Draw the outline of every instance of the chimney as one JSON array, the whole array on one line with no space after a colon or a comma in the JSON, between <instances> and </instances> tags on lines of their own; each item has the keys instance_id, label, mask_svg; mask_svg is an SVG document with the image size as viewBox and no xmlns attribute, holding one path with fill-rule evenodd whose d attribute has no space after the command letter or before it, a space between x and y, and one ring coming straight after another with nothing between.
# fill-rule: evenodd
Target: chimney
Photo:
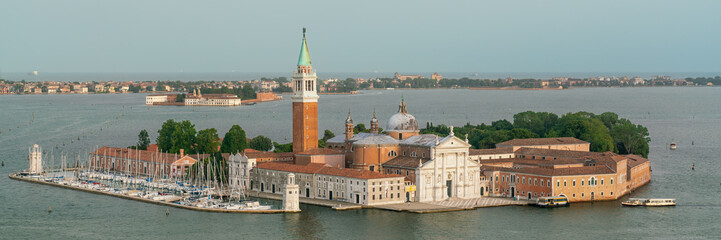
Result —
<instances>
[{"instance_id":1,"label":"chimney","mask_svg":"<svg viewBox=\"0 0 721 240\"><path fill-rule=\"evenodd\" d=\"M184 149L180 149L180 157L182 158L184 155Z\"/></svg>"}]
</instances>

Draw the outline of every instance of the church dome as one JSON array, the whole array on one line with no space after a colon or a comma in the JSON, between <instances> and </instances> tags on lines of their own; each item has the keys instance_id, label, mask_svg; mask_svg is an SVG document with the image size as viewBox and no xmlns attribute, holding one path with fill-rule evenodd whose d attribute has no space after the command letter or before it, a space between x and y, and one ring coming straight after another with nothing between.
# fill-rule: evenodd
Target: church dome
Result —
<instances>
[{"instance_id":1,"label":"church dome","mask_svg":"<svg viewBox=\"0 0 721 240\"><path fill-rule=\"evenodd\" d=\"M402 101L399 107L398 113L392 115L388 121L388 125L386 131L418 131L419 129L417 121L413 115L407 113L406 109L406 105L404 101Z\"/></svg>"}]
</instances>

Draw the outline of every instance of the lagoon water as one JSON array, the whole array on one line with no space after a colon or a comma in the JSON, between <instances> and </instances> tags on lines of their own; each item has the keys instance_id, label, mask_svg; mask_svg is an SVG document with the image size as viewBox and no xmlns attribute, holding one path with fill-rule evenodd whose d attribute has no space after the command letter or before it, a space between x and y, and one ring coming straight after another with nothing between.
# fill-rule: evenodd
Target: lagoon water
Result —
<instances>
[{"instance_id":1,"label":"lagoon water","mask_svg":"<svg viewBox=\"0 0 721 240\"><path fill-rule=\"evenodd\" d=\"M527 110L552 112L558 114L581 111L600 113L610 111L647 127L651 137L652 182L634 192L633 197L677 197L678 206L669 208L621 208L618 201L573 204L569 208L541 209L529 207L505 207L433 214L412 214L369 209L337 212L328 208L303 205L301 214L228 214L200 212L171 208L169 217L164 216L166 207L111 197L10 180L6 175L27 167L27 148L33 144L40 144L47 153L45 162L54 154L56 161L61 154L86 156L93 146L127 146L135 144L139 130L147 129L154 140L163 121L168 119L191 120L197 129L214 128L222 135L234 124L240 124L250 137L262 134L278 142L289 142L291 138L291 107L289 99L240 107L200 107L144 106L144 94L104 95L48 95L34 96L12 95L0 96L0 159L6 163L0 170L0 239L296 239L320 238L325 239L492 239L676 239L680 238L721 239L721 137L721 87L694 87L660 88L594 88L557 91L492 91L459 89L425 90L365 91L356 95L322 95L319 104L319 129L331 129L337 135L342 134L344 120L350 107L354 122L368 124L373 111L377 112L382 127L397 108L401 96L406 99L409 111L423 126L427 122L456 125L488 123L500 119L512 119L513 114ZM667 150L670 142L678 143L678 151ZM47 213L48 206L52 206L53 212Z\"/></svg>"}]
</instances>

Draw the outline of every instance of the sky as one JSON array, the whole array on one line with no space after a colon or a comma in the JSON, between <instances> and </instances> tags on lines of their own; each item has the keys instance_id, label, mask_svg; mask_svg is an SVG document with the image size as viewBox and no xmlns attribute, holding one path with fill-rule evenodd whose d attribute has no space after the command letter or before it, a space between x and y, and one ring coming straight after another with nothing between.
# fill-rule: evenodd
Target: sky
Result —
<instances>
[{"instance_id":1,"label":"sky","mask_svg":"<svg viewBox=\"0 0 721 240\"><path fill-rule=\"evenodd\" d=\"M307 36L313 66L319 72L589 72L721 72L721 14L721 1L610 0L600 1L559 0L445 1L402 0L326 1L172 1L36 0L4 0L0 5L0 72L29 72L35 70L52 72L292 72L297 61L304 26L308 29Z\"/></svg>"}]
</instances>

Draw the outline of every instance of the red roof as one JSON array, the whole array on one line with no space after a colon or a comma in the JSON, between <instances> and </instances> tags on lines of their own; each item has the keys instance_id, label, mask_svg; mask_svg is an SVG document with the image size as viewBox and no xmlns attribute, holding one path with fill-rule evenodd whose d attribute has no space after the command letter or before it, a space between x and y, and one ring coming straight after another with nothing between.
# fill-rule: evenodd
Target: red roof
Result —
<instances>
[{"instance_id":1,"label":"red roof","mask_svg":"<svg viewBox=\"0 0 721 240\"><path fill-rule=\"evenodd\" d=\"M343 152L334 150L327 148L314 148L301 152L297 153L297 155L329 155L344 154Z\"/></svg>"},{"instance_id":2,"label":"red roof","mask_svg":"<svg viewBox=\"0 0 721 240\"><path fill-rule=\"evenodd\" d=\"M513 153L513 152L512 148L494 148L492 149L469 149L469 155L473 156L474 155L479 155L498 154L502 154Z\"/></svg>"},{"instance_id":3,"label":"red roof","mask_svg":"<svg viewBox=\"0 0 721 240\"><path fill-rule=\"evenodd\" d=\"M547 145L554 145L577 144L589 144L591 143L576 138L570 137L561 137L557 138L537 138L519 139L515 139L504 142L498 143L495 145L512 146L524 146Z\"/></svg>"},{"instance_id":4,"label":"red roof","mask_svg":"<svg viewBox=\"0 0 721 240\"><path fill-rule=\"evenodd\" d=\"M93 155L110 157L131 159L134 160L139 160L149 162L156 162L160 163L171 164L181 158L181 155L177 154L172 154L153 151L141 150L130 149L122 148L116 148L104 146L96 150L91 153ZM204 154L196 154L194 155L187 155L196 160L209 156Z\"/></svg>"},{"instance_id":5,"label":"red roof","mask_svg":"<svg viewBox=\"0 0 721 240\"><path fill-rule=\"evenodd\" d=\"M632 168L647 162L649 162L649 160L638 155L630 154L628 155L624 155L628 158L627 165L628 166Z\"/></svg>"},{"instance_id":6,"label":"red roof","mask_svg":"<svg viewBox=\"0 0 721 240\"><path fill-rule=\"evenodd\" d=\"M297 173L314 174L319 174L335 176L356 178L363 179L378 179L385 178L404 177L396 174L384 174L371 171L358 169L340 168L331 167L324 164L316 163L310 163L306 165L299 165L286 163L270 162L260 163L256 167L262 169Z\"/></svg>"}]
</instances>

